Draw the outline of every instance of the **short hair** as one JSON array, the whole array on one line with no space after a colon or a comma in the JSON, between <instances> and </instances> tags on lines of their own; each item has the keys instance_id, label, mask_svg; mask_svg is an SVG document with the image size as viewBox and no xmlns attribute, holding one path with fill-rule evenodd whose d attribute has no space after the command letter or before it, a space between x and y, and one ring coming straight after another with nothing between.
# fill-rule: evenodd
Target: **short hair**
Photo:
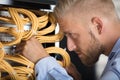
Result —
<instances>
[{"instance_id":1,"label":"short hair","mask_svg":"<svg viewBox=\"0 0 120 80\"><path fill-rule=\"evenodd\" d=\"M95 15L99 14L99 16L110 16L111 15L116 16L115 10L114 7L112 0L58 0L58 2L54 10L55 17L58 18L62 17L64 14L70 11L75 12L79 11L79 14L87 14L90 15L88 14L93 15L94 14ZM71 10L75 10L76 8L76 11L73 11Z\"/></svg>"},{"instance_id":2,"label":"short hair","mask_svg":"<svg viewBox=\"0 0 120 80\"><path fill-rule=\"evenodd\" d=\"M58 0L58 1L54 10L55 17L57 18L64 14L64 13L72 7L72 5L74 5L77 0Z\"/></svg>"}]
</instances>

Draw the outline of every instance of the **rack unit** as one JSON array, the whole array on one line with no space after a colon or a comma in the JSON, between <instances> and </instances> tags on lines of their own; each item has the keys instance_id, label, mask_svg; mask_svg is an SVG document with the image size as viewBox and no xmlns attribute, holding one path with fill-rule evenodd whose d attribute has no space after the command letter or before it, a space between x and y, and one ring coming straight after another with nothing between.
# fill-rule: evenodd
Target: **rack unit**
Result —
<instances>
[{"instance_id":1,"label":"rack unit","mask_svg":"<svg viewBox=\"0 0 120 80\"><path fill-rule=\"evenodd\" d=\"M51 9L50 5L55 5L57 2L57 0L0 0L0 6L5 6L18 7L32 9Z\"/></svg>"}]
</instances>

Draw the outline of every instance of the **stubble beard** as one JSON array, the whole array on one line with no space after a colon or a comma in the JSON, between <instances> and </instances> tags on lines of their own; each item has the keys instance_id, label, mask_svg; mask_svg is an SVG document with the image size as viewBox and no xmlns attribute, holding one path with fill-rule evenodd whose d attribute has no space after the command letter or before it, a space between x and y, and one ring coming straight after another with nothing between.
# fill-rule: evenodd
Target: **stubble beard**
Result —
<instances>
[{"instance_id":1,"label":"stubble beard","mask_svg":"<svg viewBox=\"0 0 120 80\"><path fill-rule=\"evenodd\" d=\"M99 39L98 41L92 33L91 34L92 41L90 43L89 47L86 52L88 54L83 53L83 56L80 56L82 63L87 66L91 66L95 64L99 59L100 55L105 53L105 47L104 46L100 44Z\"/></svg>"}]
</instances>

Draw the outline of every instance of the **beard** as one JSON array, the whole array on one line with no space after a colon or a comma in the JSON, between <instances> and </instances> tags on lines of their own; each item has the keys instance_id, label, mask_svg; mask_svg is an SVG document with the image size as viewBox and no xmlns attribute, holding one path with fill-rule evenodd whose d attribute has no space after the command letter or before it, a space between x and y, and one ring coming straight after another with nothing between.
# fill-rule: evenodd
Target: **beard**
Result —
<instances>
[{"instance_id":1,"label":"beard","mask_svg":"<svg viewBox=\"0 0 120 80\"><path fill-rule=\"evenodd\" d=\"M83 51L85 52L80 52L83 54L79 56L80 55L78 55L80 58L83 64L87 66L91 66L95 64L99 59L100 55L105 53L105 47L104 46L100 44L99 40L97 40L92 32L90 33L91 35L91 39L89 47L86 51L87 52Z\"/></svg>"}]
</instances>

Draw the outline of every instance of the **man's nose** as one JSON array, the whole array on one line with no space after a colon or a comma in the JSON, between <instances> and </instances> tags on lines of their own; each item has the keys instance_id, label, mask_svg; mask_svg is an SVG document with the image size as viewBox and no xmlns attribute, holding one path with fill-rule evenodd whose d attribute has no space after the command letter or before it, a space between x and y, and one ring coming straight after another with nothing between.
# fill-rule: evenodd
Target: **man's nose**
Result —
<instances>
[{"instance_id":1,"label":"man's nose","mask_svg":"<svg viewBox=\"0 0 120 80\"><path fill-rule=\"evenodd\" d=\"M76 48L76 46L73 40L69 38L67 38L67 47L69 51L74 51Z\"/></svg>"}]
</instances>

